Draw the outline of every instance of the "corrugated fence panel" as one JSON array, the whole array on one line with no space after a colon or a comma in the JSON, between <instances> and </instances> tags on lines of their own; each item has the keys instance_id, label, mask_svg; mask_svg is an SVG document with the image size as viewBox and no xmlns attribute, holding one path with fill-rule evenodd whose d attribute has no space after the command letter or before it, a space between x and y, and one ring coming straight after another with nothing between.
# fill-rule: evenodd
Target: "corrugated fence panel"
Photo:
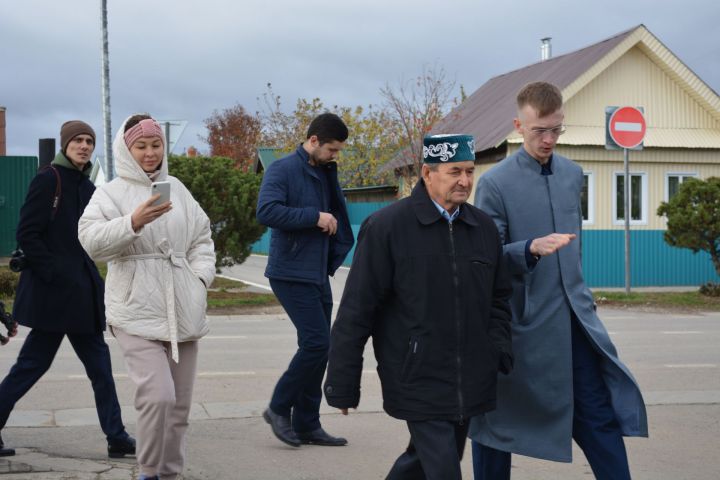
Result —
<instances>
[{"instance_id":1,"label":"corrugated fence panel","mask_svg":"<svg viewBox=\"0 0 720 480\"><path fill-rule=\"evenodd\" d=\"M356 239L362 222L372 213L394 202L357 202L357 203L347 203L348 214L353 232ZM270 228L262 236L252 247L252 252L259 254L268 254L270 245ZM345 260L345 265L350 265L353 257L355 245Z\"/></svg>"},{"instance_id":2,"label":"corrugated fence panel","mask_svg":"<svg viewBox=\"0 0 720 480\"><path fill-rule=\"evenodd\" d=\"M635 287L648 286L695 286L709 281L720 282L720 278L716 273L709 255L703 251L693 255L691 250L669 246L664 240L662 230L631 231L631 285ZM590 287L624 287L624 232L616 230L584 230L582 235L583 271L586 282Z\"/></svg>"},{"instance_id":3,"label":"corrugated fence panel","mask_svg":"<svg viewBox=\"0 0 720 480\"><path fill-rule=\"evenodd\" d=\"M24 201L29 184L37 172L38 162L37 157L0 157L0 256L9 256L16 246L15 234L19 218L20 209Z\"/></svg>"}]
</instances>

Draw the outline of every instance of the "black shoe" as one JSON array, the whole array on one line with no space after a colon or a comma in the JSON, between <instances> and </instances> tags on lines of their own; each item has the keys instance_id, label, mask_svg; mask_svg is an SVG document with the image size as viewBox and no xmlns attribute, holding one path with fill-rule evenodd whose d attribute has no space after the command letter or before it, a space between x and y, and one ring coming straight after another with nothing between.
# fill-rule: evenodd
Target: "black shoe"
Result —
<instances>
[{"instance_id":1,"label":"black shoe","mask_svg":"<svg viewBox=\"0 0 720 480\"><path fill-rule=\"evenodd\" d=\"M116 439L108 441L108 458L122 458L127 455L135 455L136 451L136 442L134 438L128 435L124 438Z\"/></svg>"},{"instance_id":2,"label":"black shoe","mask_svg":"<svg viewBox=\"0 0 720 480\"><path fill-rule=\"evenodd\" d=\"M297 433L297 436L302 444L308 444L326 446L343 446L348 443L346 439L341 437L335 437L329 434L321 427L311 432L301 433Z\"/></svg>"},{"instance_id":3,"label":"black shoe","mask_svg":"<svg viewBox=\"0 0 720 480\"><path fill-rule=\"evenodd\" d=\"M4 445L1 435L0 436L0 457L8 456L12 456L15 455L15 450L11 448L5 448Z\"/></svg>"},{"instance_id":4,"label":"black shoe","mask_svg":"<svg viewBox=\"0 0 720 480\"><path fill-rule=\"evenodd\" d=\"M295 447L298 447L302 444L292 429L289 417L284 417L275 413L268 407L263 413L263 417L268 424L270 425L275 436L280 440L288 445Z\"/></svg>"}]
</instances>

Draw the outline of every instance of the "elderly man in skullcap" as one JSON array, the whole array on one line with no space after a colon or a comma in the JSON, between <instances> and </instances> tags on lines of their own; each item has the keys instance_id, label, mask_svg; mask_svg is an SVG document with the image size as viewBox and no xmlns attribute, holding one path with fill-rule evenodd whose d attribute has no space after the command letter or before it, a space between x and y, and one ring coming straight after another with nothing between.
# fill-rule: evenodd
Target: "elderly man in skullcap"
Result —
<instances>
[{"instance_id":1,"label":"elderly man in skullcap","mask_svg":"<svg viewBox=\"0 0 720 480\"><path fill-rule=\"evenodd\" d=\"M495 408L497 371L508 373L512 368L509 298L511 291L502 256L502 245L495 225L490 217L467 202L472 188L474 173L474 141L469 135L436 135L424 139L422 175L410 196L376 212L363 223L345 290L332 331L327 379L324 388L328 403L345 413L359 404L363 349L368 337L372 336L386 413L406 421L410 434L410 444L394 463L387 478L453 480L461 478L460 461L463 454L470 419Z\"/></svg>"}]
</instances>

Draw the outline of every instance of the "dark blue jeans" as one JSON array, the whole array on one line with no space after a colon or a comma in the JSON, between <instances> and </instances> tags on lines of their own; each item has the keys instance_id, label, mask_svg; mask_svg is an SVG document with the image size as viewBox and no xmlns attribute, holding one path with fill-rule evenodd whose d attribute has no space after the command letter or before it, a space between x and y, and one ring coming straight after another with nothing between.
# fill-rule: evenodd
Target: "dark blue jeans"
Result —
<instances>
[{"instance_id":1,"label":"dark blue jeans","mask_svg":"<svg viewBox=\"0 0 720 480\"><path fill-rule=\"evenodd\" d=\"M100 425L108 440L120 440L127 436L123 425L112 372L110 353L101 331L95 334L68 334L67 336L78 357L84 365L87 375L91 381ZM18 359L0 385L0 430L4 427L15 404L22 398L50 367L65 335L64 333L46 332L33 329L28 334L19 353Z\"/></svg>"},{"instance_id":2,"label":"dark blue jeans","mask_svg":"<svg viewBox=\"0 0 720 480\"><path fill-rule=\"evenodd\" d=\"M271 279L270 284L273 291L288 314L297 331L298 348L287 369L277 383L269 406L276 414L292 418L292 427L295 432L304 433L320 428L319 411L322 395L322 382L327 364L329 345L330 324L333 306L330 285L328 281L321 285L309 283L293 282Z\"/></svg>"},{"instance_id":3,"label":"dark blue jeans","mask_svg":"<svg viewBox=\"0 0 720 480\"><path fill-rule=\"evenodd\" d=\"M630 475L626 451L620 427L611 404L610 394L603 379L600 364L600 356L595 351L577 319L573 316L572 325L573 384L574 396L573 438L583 451L596 478L600 480L630 480ZM490 448L472 441L474 480L510 480L511 454Z\"/></svg>"}]
</instances>

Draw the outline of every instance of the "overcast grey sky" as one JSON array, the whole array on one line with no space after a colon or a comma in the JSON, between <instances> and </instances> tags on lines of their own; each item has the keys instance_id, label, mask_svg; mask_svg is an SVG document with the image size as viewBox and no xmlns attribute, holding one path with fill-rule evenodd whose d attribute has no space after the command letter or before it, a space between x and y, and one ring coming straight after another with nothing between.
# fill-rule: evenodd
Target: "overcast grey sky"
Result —
<instances>
[{"instance_id":1,"label":"overcast grey sky","mask_svg":"<svg viewBox=\"0 0 720 480\"><path fill-rule=\"evenodd\" d=\"M392 85L421 73L423 65L439 64L469 94L492 77L540 60L539 38L551 36L555 57L614 35L642 23L717 93L720 89L720 2L714 0L659 1L655 0L610 0L595 2L556 0L509 0L492 2L463 0L428 1L390 0L299 1L285 0L230 0L174 1L108 0L109 20L111 108L113 136L125 116L144 110L161 119L183 119L189 122L175 153L193 144L203 152L208 148L197 136L205 134L203 120L216 110L240 103L252 113L260 108L258 101L269 81L290 110L298 97L319 97L328 105L354 106L381 103L379 90L387 81ZM38 138L58 137L61 122L78 117L92 124L98 134L97 154L102 155L101 44L100 0L0 0L0 106L6 106L8 155L37 155Z\"/></svg>"}]
</instances>

